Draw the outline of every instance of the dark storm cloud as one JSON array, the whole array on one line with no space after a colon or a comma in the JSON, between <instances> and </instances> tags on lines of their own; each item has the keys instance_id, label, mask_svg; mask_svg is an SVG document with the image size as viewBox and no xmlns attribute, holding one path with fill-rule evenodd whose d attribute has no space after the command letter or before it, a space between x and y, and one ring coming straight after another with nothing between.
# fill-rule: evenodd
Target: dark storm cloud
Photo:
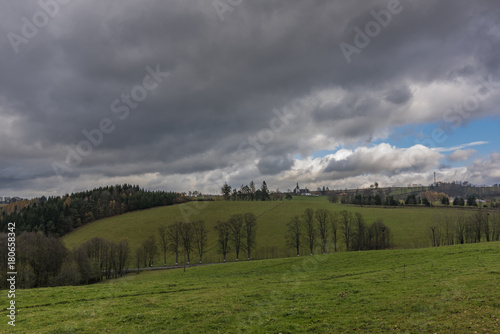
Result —
<instances>
[{"instance_id":1,"label":"dark storm cloud","mask_svg":"<svg viewBox=\"0 0 500 334\"><path fill-rule=\"evenodd\" d=\"M286 157L266 156L260 160L257 166L262 175L275 175L279 173L290 169L293 165L293 159L290 157Z\"/></svg>"},{"instance_id":2,"label":"dark storm cloud","mask_svg":"<svg viewBox=\"0 0 500 334\"><path fill-rule=\"evenodd\" d=\"M244 162L260 161L254 170L264 174L275 175L290 168L293 154L310 154L326 145L318 135L329 137L334 146L349 142L367 142L394 126L434 120L442 115L417 118L403 109L415 96L409 87L456 80L472 81L487 74L499 75L499 8L496 1L401 1L402 10L348 65L339 47L341 42L353 43L355 26L363 28L373 18L369 11L387 9L387 1L246 1L225 14L221 22L211 1L73 1L59 7L59 11L15 52L7 36L10 32L22 36L23 16L33 22L33 15L42 10L37 1L9 2L0 6L0 33L5 37L0 42L0 122L9 125L0 132L0 187L29 189L30 179L35 190L53 174L52 163L66 161L68 144L73 150L85 137L81 131L96 129L103 118L109 118L115 127L65 178L81 176L132 176L144 173L183 174L211 171L227 167L232 158L245 159L237 147L270 126L274 108L280 110L298 101L302 104L284 130L273 134L272 141L261 141L255 156L248 156ZM170 74L122 120L112 109L112 103L142 84L148 67L157 67ZM329 99L319 98L314 93L333 90ZM11 169L16 166L23 166L17 173Z\"/></svg>"},{"instance_id":3,"label":"dark storm cloud","mask_svg":"<svg viewBox=\"0 0 500 334\"><path fill-rule=\"evenodd\" d=\"M411 98L412 94L409 88L405 86L406 87L397 88L391 91L386 95L385 99L388 101L398 105L402 104L406 104Z\"/></svg>"}]
</instances>

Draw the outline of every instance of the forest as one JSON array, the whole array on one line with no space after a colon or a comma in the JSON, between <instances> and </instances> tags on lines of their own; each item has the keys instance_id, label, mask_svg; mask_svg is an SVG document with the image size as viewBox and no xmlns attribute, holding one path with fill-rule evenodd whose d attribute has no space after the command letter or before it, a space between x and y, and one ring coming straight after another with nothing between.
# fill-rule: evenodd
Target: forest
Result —
<instances>
[{"instance_id":1,"label":"forest","mask_svg":"<svg viewBox=\"0 0 500 334\"><path fill-rule=\"evenodd\" d=\"M40 231L47 235L62 236L81 226L96 220L133 211L174 204L184 202L179 193L156 191L147 191L136 185L122 184L124 185L107 186L68 195L47 198L43 196L32 200L12 203L2 209L0 217L0 232L6 232L8 222L16 222L17 231L35 232Z\"/></svg>"}]
</instances>

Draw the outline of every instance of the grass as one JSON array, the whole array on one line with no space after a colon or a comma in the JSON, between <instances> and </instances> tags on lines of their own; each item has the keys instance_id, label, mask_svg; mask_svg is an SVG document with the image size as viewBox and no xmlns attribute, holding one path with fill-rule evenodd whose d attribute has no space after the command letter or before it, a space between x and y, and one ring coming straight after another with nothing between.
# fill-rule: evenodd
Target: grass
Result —
<instances>
[{"instance_id":1,"label":"grass","mask_svg":"<svg viewBox=\"0 0 500 334\"><path fill-rule=\"evenodd\" d=\"M500 242L422 249L356 252L346 252L323 255L222 264L173 270L133 273L122 278L88 286L45 288L16 291L18 310L16 328L7 328L5 317L6 299L2 297L0 315L5 320L0 326L0 331L48 333L245 333L356 333L499 333L500 326Z\"/></svg>"},{"instance_id":2,"label":"grass","mask_svg":"<svg viewBox=\"0 0 500 334\"><path fill-rule=\"evenodd\" d=\"M205 258L205 262L219 262L223 259L217 252L213 226L220 220L224 220L236 213L253 212L257 217L257 248L252 258L271 258L293 256L293 251L285 247L286 224L293 216L302 214L306 208L318 209L325 208L337 211L344 210L362 213L367 223L371 223L378 218L382 218L385 224L391 228L395 248L411 248L428 247L430 243L427 225L432 222L435 216L442 213L449 213L451 209L443 208L409 207L397 208L346 206L329 203L325 197L313 197L299 196L290 201L268 202L240 202L224 201L188 203L179 205L155 208L141 211L137 211L93 222L82 227L63 237L64 244L71 249L97 236L117 242L124 238L128 238L132 249L136 249L150 234L157 234L158 225L181 221L201 219L205 221L210 232L208 251ZM172 264L174 260L171 254L167 259L168 264ZM227 259L231 261L235 259L234 254L230 253ZM331 252L334 246L330 243L328 247ZM304 256L308 252L304 248ZM342 249L341 237L339 243Z\"/></svg>"}]
</instances>

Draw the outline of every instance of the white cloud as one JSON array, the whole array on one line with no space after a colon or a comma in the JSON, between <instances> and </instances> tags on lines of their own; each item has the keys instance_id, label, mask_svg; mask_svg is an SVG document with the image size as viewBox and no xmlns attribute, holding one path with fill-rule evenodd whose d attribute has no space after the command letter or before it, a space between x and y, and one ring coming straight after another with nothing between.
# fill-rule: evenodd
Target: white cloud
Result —
<instances>
[{"instance_id":1,"label":"white cloud","mask_svg":"<svg viewBox=\"0 0 500 334\"><path fill-rule=\"evenodd\" d=\"M463 149L459 149L455 151L448 156L448 160L452 162L461 161L465 161L469 159L469 158L477 153L477 151L473 149L469 149L461 150Z\"/></svg>"},{"instance_id":2,"label":"white cloud","mask_svg":"<svg viewBox=\"0 0 500 334\"><path fill-rule=\"evenodd\" d=\"M467 167L467 173L470 178L470 181L477 184L485 184L490 185L495 183L499 183L500 175L500 153L494 152L485 160L475 160L471 165Z\"/></svg>"},{"instance_id":3,"label":"white cloud","mask_svg":"<svg viewBox=\"0 0 500 334\"><path fill-rule=\"evenodd\" d=\"M488 144L490 142L484 141L475 141L477 142L473 142L460 145L451 147L442 147L434 148L435 151L440 152L449 152L463 149L467 147L482 145Z\"/></svg>"}]
</instances>

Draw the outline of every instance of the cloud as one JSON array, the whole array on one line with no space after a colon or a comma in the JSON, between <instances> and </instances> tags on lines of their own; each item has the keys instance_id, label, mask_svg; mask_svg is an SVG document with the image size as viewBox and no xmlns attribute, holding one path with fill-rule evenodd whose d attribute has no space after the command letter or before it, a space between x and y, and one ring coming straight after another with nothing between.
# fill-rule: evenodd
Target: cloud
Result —
<instances>
[{"instance_id":1,"label":"cloud","mask_svg":"<svg viewBox=\"0 0 500 334\"><path fill-rule=\"evenodd\" d=\"M461 150L467 147L469 147L483 145L490 143L486 141L475 141L477 142L473 142L455 146L451 147L442 147L434 148L435 151L440 152L449 152L454 151Z\"/></svg>"},{"instance_id":2,"label":"cloud","mask_svg":"<svg viewBox=\"0 0 500 334\"><path fill-rule=\"evenodd\" d=\"M262 175L275 175L279 173L290 169L293 164L293 160L289 157L280 157L270 156L262 158L258 163L257 166Z\"/></svg>"},{"instance_id":3,"label":"cloud","mask_svg":"<svg viewBox=\"0 0 500 334\"><path fill-rule=\"evenodd\" d=\"M342 159L337 159L333 156L326 156L323 160L328 160L325 167L322 172L326 177L338 179L369 174L376 174L393 175L403 173L429 171L436 167L438 162L442 155L422 145L416 145L406 149L400 149L385 143L372 147L358 147L349 155Z\"/></svg>"},{"instance_id":4,"label":"cloud","mask_svg":"<svg viewBox=\"0 0 500 334\"><path fill-rule=\"evenodd\" d=\"M479 79L491 75L495 82L500 79L500 33L496 0L457 1L450 16L450 4L438 1L401 2L404 8L348 65L339 47L341 42L353 42L356 26L362 27L373 18L369 11L387 8L387 1L356 2L307 0L303 1L247 1L226 14L222 23L210 1L185 0L111 3L90 0L69 3L15 53L7 37L0 40L0 121L4 125L0 133L0 192L35 194L47 190L54 194L90 186L89 180L136 182L144 186L161 184L170 190L194 189L224 173L233 160L238 167L227 176L235 182L268 177L283 188L299 164L289 157L300 156L305 159L314 152L359 147L345 160L325 159L315 167L305 168L301 178L312 184L330 178L337 182L359 184L359 178L372 174L400 182L422 175L440 155L421 148L371 147L372 143L384 141L395 127L442 122L445 111L475 92L480 84ZM105 117L116 127L60 182L55 176L51 163L66 161L68 146L74 149L86 138L82 131L96 129ZM112 103L132 94L134 88L143 84L147 65L153 68L157 66L171 74L132 109L125 120L113 111ZM37 1L17 1L5 6L0 13L0 30L5 36L10 32L22 34L23 17L31 18L40 8ZM269 140L258 137L275 116L273 110L291 110L296 116ZM498 114L500 95L494 92L471 113L468 120ZM417 154L423 154L423 161L404 162ZM328 171L325 176L315 172L321 167ZM406 173L408 178L397 178L398 173Z\"/></svg>"},{"instance_id":5,"label":"cloud","mask_svg":"<svg viewBox=\"0 0 500 334\"><path fill-rule=\"evenodd\" d=\"M411 91L407 86L404 86L400 88L397 88L387 93L385 99L390 102L398 105L405 104L410 100L413 95Z\"/></svg>"},{"instance_id":6,"label":"cloud","mask_svg":"<svg viewBox=\"0 0 500 334\"><path fill-rule=\"evenodd\" d=\"M469 159L469 158L477 153L477 151L473 149L469 149L463 150L460 149L455 151L448 156L448 160L452 162L460 161L464 161Z\"/></svg>"},{"instance_id":7,"label":"cloud","mask_svg":"<svg viewBox=\"0 0 500 334\"><path fill-rule=\"evenodd\" d=\"M471 181L477 184L483 184L490 185L495 183L499 183L500 173L500 152L493 152L487 159L481 160L475 160L471 165L467 167L467 173Z\"/></svg>"}]
</instances>

